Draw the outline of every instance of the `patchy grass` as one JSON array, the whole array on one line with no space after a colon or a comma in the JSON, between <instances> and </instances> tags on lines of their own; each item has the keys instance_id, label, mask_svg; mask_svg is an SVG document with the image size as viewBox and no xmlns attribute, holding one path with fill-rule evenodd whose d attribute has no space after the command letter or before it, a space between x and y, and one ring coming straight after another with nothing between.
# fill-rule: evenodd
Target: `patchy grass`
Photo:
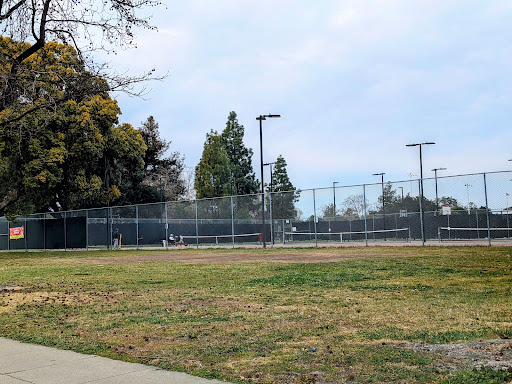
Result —
<instances>
[{"instance_id":1,"label":"patchy grass","mask_svg":"<svg viewBox=\"0 0 512 384\"><path fill-rule=\"evenodd\" d=\"M468 247L454 248L374 248L231 250L153 252L149 251L97 252L0 253L0 284L23 286L23 292L0 292L0 336L131 361L142 362L207 377L245 383L313 383L342 382L407 383L462 382L460 378L486 376L486 370L455 373L442 369L442 356L411 351L414 342L441 343L512 337L512 249ZM308 262L309 254L313 260L337 260L329 263ZM182 261L172 261L175 254ZM226 256L231 262L221 262ZM260 256L265 262L255 262Z\"/></svg>"}]
</instances>

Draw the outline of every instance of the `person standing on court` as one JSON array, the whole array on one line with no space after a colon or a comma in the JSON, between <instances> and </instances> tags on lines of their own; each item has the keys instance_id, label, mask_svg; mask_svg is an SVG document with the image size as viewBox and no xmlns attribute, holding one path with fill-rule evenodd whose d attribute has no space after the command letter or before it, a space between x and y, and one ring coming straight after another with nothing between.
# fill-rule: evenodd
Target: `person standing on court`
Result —
<instances>
[{"instance_id":1,"label":"person standing on court","mask_svg":"<svg viewBox=\"0 0 512 384\"><path fill-rule=\"evenodd\" d=\"M120 235L119 230L120 229L116 228L114 233L113 234L113 249L119 249L119 243Z\"/></svg>"}]
</instances>

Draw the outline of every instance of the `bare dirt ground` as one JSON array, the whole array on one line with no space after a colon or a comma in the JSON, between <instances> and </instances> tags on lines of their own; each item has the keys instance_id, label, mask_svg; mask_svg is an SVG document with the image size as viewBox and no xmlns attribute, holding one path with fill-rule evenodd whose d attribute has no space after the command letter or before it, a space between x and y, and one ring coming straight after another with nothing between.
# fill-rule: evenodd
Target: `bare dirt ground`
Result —
<instances>
[{"instance_id":1,"label":"bare dirt ground","mask_svg":"<svg viewBox=\"0 0 512 384\"><path fill-rule=\"evenodd\" d=\"M186 250L176 250L159 253L152 252L147 254L141 252L135 255L131 254L110 257L92 258L86 260L96 263L126 263L149 262L181 262L191 264L239 263L250 262L291 263L322 263L335 262L347 259L362 258L389 257L410 256L406 254L394 253L361 253L345 254L333 252L332 250L308 249L308 252L300 252L288 251L285 253L257 253L240 250L222 253L218 252L214 252Z\"/></svg>"},{"instance_id":2,"label":"bare dirt ground","mask_svg":"<svg viewBox=\"0 0 512 384\"><path fill-rule=\"evenodd\" d=\"M415 352L420 351L430 353L438 353L444 356L442 368L455 369L479 367L488 365L495 369L500 369L512 367L512 340L506 339L491 340L453 344L430 344L416 343L412 348Z\"/></svg>"}]
</instances>

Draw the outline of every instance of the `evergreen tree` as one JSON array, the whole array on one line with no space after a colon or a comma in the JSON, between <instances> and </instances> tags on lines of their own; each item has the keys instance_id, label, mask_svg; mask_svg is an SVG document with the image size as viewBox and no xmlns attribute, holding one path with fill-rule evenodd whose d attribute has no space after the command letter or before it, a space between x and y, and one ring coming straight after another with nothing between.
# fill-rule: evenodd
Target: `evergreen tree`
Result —
<instances>
[{"instance_id":1,"label":"evergreen tree","mask_svg":"<svg viewBox=\"0 0 512 384\"><path fill-rule=\"evenodd\" d=\"M281 155L277 158L272 175L272 191L274 192L272 195L272 203L273 217L276 219L294 219L297 215L297 211L294 203L298 201L300 194L293 185L290 180L286 168L287 164L283 156ZM269 187L266 191L270 191Z\"/></svg>"},{"instance_id":2,"label":"evergreen tree","mask_svg":"<svg viewBox=\"0 0 512 384\"><path fill-rule=\"evenodd\" d=\"M226 196L230 195L233 189L229 157L224 146L221 136L217 132L212 130L209 134L207 134L201 159L195 170L195 178L194 187L196 191L196 195L197 199Z\"/></svg>"},{"instance_id":3,"label":"evergreen tree","mask_svg":"<svg viewBox=\"0 0 512 384\"><path fill-rule=\"evenodd\" d=\"M146 202L153 202L163 200L175 200L185 194L185 187L182 175L184 168L184 161L179 152L173 152L166 156L171 143L160 138L159 127L153 116L149 116L139 129L147 148L144 158L144 176L142 189L146 186L150 187L153 197L147 196ZM139 198L138 202L142 202Z\"/></svg>"},{"instance_id":4,"label":"evergreen tree","mask_svg":"<svg viewBox=\"0 0 512 384\"><path fill-rule=\"evenodd\" d=\"M225 129L221 134L221 139L229 159L231 174L233 185L233 195L241 195L254 194L259 192L259 184L256 179L254 171L252 167L252 162L253 150L245 146L243 142L244 134L245 129L243 125L239 124L236 113L232 110L229 114Z\"/></svg>"}]
</instances>

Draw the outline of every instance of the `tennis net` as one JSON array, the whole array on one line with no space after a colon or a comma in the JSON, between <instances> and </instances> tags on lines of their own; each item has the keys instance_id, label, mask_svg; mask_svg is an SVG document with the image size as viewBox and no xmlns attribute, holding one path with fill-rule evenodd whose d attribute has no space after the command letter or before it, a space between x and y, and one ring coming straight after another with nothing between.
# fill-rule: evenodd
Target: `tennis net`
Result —
<instances>
[{"instance_id":1,"label":"tennis net","mask_svg":"<svg viewBox=\"0 0 512 384\"><path fill-rule=\"evenodd\" d=\"M231 244L260 244L262 237L260 233L247 233L245 234L235 234L213 235L189 235L183 236L185 243L189 245L194 245L198 244L204 246L228 246ZM175 241L178 242L178 239Z\"/></svg>"},{"instance_id":2,"label":"tennis net","mask_svg":"<svg viewBox=\"0 0 512 384\"><path fill-rule=\"evenodd\" d=\"M410 228L398 228L398 229L362 231L338 232L317 232L316 234L313 232L285 232L285 242L313 242L317 241L324 242L342 242L372 240L402 240L410 241L411 237Z\"/></svg>"},{"instance_id":3,"label":"tennis net","mask_svg":"<svg viewBox=\"0 0 512 384\"><path fill-rule=\"evenodd\" d=\"M509 239L512 234L512 228L503 227L495 228L478 228L456 227L438 227L438 237L439 241L448 240L473 240L484 239L488 238L489 231L491 234L492 238L497 240L502 239Z\"/></svg>"}]
</instances>

